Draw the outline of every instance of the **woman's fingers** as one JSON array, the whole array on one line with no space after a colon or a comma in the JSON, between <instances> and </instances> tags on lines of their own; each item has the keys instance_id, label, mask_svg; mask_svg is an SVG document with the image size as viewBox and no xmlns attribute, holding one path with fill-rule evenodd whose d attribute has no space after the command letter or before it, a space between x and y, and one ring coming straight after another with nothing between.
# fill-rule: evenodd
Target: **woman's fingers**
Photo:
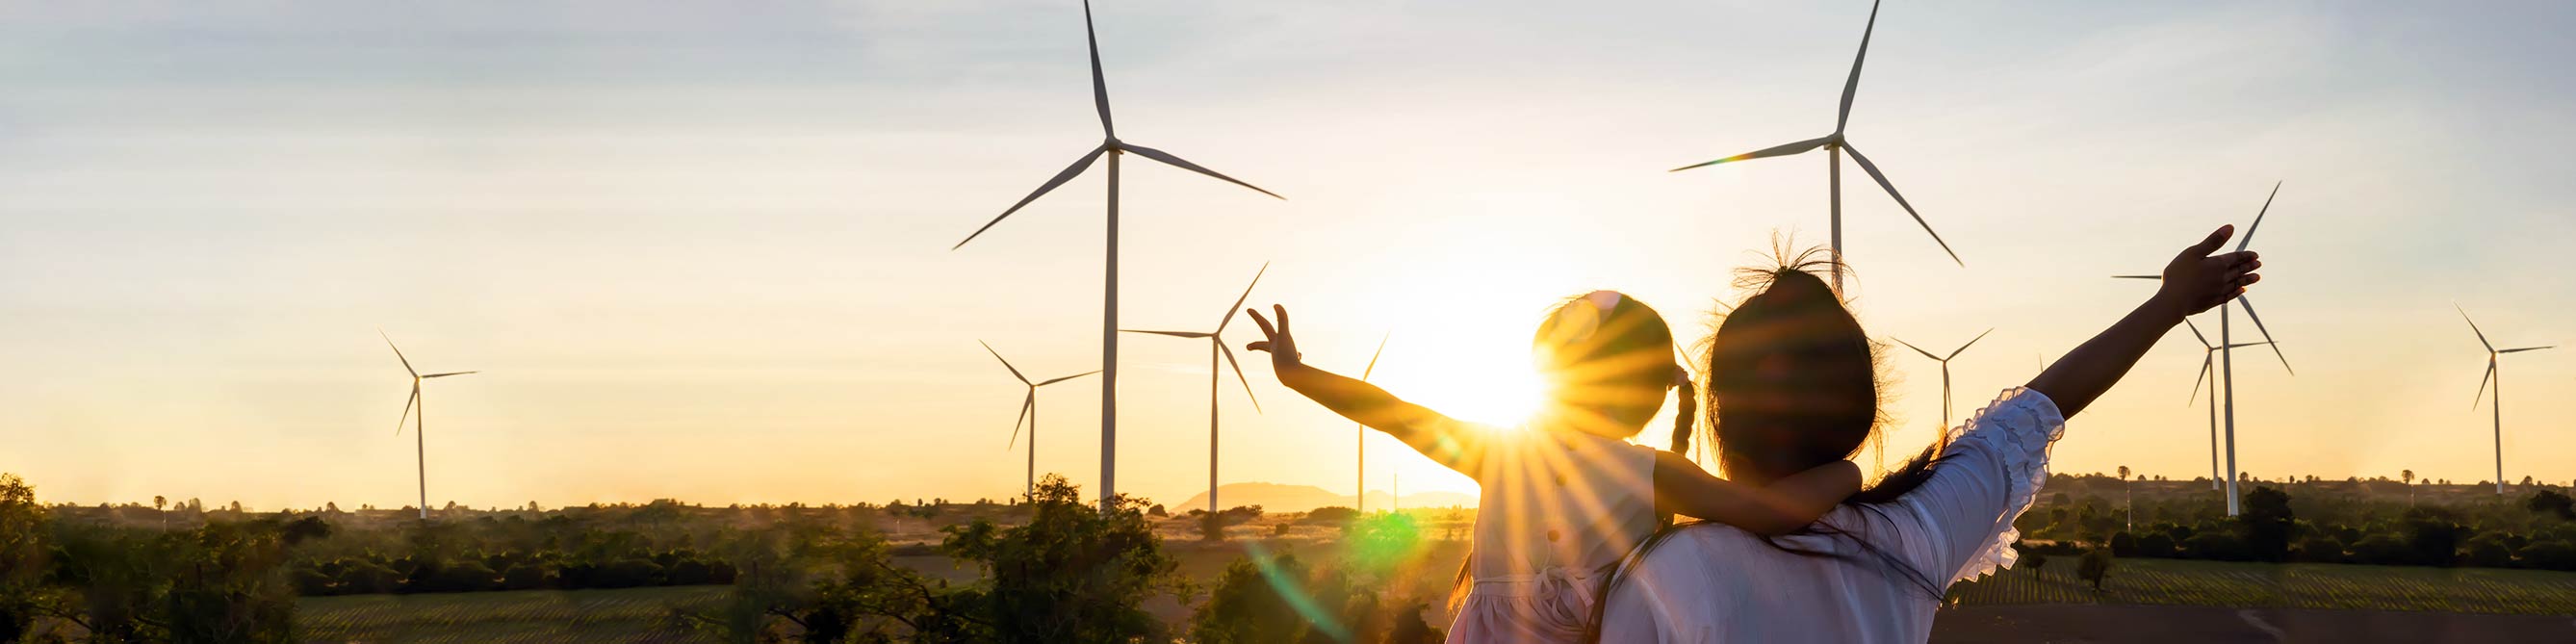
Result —
<instances>
[{"instance_id":1,"label":"woman's fingers","mask_svg":"<svg viewBox=\"0 0 2576 644\"><path fill-rule=\"evenodd\" d=\"M2192 246L2187 252L2193 256L2206 256L2213 252L2227 241L2233 235L2233 226L2230 224L2221 226L2201 242Z\"/></svg>"}]
</instances>

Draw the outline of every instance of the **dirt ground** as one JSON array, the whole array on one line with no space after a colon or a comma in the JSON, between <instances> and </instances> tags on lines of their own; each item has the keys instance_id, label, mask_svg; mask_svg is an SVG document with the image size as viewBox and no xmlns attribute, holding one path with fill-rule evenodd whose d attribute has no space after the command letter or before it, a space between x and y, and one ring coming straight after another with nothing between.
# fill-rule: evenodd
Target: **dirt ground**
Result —
<instances>
[{"instance_id":1,"label":"dirt ground","mask_svg":"<svg viewBox=\"0 0 2576 644\"><path fill-rule=\"evenodd\" d=\"M2328 643L2385 642L2431 643L2576 642L2576 616L2472 615L2442 613L2126 605L2028 605L1951 608L1939 613L1931 641L1956 644L1990 642L2121 643L2205 642L2217 643L2324 642Z\"/></svg>"}]
</instances>

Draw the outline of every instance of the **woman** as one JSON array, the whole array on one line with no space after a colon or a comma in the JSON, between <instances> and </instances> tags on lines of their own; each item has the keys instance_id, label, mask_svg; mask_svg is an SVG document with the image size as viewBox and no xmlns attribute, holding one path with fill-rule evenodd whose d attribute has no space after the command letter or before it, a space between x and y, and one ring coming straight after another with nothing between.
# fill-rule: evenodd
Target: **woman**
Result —
<instances>
[{"instance_id":1,"label":"woman","mask_svg":"<svg viewBox=\"0 0 2576 644\"><path fill-rule=\"evenodd\" d=\"M1796 535L1767 538L1717 524L1687 524L1656 535L1611 579L1597 624L1600 642L1925 642L1943 592L1951 582L1983 575L2014 563L2012 521L2030 504L2047 476L2048 447L2072 417L2119 380L2158 339L2189 315L2223 304L2260 279L2254 253L2213 254L2234 232L2224 226L2168 263L2159 292L2110 328L2078 347L2022 388L2009 390L1937 444ZM1757 275L1760 290L1729 314L1709 343L1709 427L1723 470L1734 480L1755 484L1853 455L1879 421L1879 396L1870 341L1823 280L1795 265Z\"/></svg>"}]
</instances>

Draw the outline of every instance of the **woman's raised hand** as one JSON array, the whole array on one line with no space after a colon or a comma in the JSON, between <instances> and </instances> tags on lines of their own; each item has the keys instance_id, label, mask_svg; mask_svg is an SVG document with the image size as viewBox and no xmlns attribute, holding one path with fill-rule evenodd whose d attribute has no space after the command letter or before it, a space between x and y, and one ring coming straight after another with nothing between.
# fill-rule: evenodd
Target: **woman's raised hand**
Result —
<instances>
[{"instance_id":1,"label":"woman's raised hand","mask_svg":"<svg viewBox=\"0 0 2576 644\"><path fill-rule=\"evenodd\" d=\"M1246 350L1266 352L1271 355L1274 372L1283 376L1302 365L1301 357L1296 349L1294 338L1291 334L1289 316L1283 305L1274 304L1273 309L1278 318L1276 326L1255 308L1246 310L1264 335L1266 340L1249 343Z\"/></svg>"},{"instance_id":2,"label":"woman's raised hand","mask_svg":"<svg viewBox=\"0 0 2576 644\"><path fill-rule=\"evenodd\" d=\"M2202 241L2184 250L2165 267L2162 273L2162 284L2155 298L2179 316L2188 316L2216 307L2244 293L2246 287L2259 281L2261 276L2253 272L2261 266L2258 254L2248 251L2214 254L2233 234L2233 225L2220 227Z\"/></svg>"}]
</instances>

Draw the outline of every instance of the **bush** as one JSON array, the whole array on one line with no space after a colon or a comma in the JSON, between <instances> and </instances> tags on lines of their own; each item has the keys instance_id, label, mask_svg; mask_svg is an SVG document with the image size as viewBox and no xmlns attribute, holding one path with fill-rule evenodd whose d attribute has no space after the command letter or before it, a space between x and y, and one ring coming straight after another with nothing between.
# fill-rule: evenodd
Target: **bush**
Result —
<instances>
[{"instance_id":1,"label":"bush","mask_svg":"<svg viewBox=\"0 0 2576 644\"><path fill-rule=\"evenodd\" d=\"M2122 557L2133 557L2138 556L2138 538L2125 530L2113 534L2109 541L2109 546L2115 556Z\"/></svg>"},{"instance_id":2,"label":"bush","mask_svg":"<svg viewBox=\"0 0 2576 644\"><path fill-rule=\"evenodd\" d=\"M2137 546L2138 556L2153 558L2169 558L2175 555L2176 544L2174 539L2166 533L2158 532L2151 532L2139 538Z\"/></svg>"},{"instance_id":3,"label":"bush","mask_svg":"<svg viewBox=\"0 0 2576 644\"><path fill-rule=\"evenodd\" d=\"M2078 573L2080 579L2090 583L2098 593L2101 589L2113 564L2114 556L2108 548L2099 548L2086 553L2081 560Z\"/></svg>"},{"instance_id":4,"label":"bush","mask_svg":"<svg viewBox=\"0 0 2576 644\"><path fill-rule=\"evenodd\" d=\"M2512 550L2502 535L2495 533L2486 533L2471 539L2464 544L2460 561L2471 566L2493 568L2510 567L2513 563L2511 554Z\"/></svg>"},{"instance_id":5,"label":"bush","mask_svg":"<svg viewBox=\"0 0 2576 644\"><path fill-rule=\"evenodd\" d=\"M2412 565L2416 563L2416 553L2412 546L2399 537L2387 534L2374 534L2354 543L2350 548L2350 563L2377 565Z\"/></svg>"},{"instance_id":6,"label":"bush","mask_svg":"<svg viewBox=\"0 0 2576 644\"><path fill-rule=\"evenodd\" d=\"M2524 567L2562 571L2576 571L2576 544L2560 540L2532 541L2517 551L2515 556Z\"/></svg>"},{"instance_id":7,"label":"bush","mask_svg":"<svg viewBox=\"0 0 2576 644\"><path fill-rule=\"evenodd\" d=\"M2202 531L2192 536L2181 545L2188 558L2224 561L2247 561L2253 559L2243 540L2232 534L2222 531Z\"/></svg>"},{"instance_id":8,"label":"bush","mask_svg":"<svg viewBox=\"0 0 2576 644\"><path fill-rule=\"evenodd\" d=\"M1304 523L1338 526L1349 522L1359 516L1358 512L1352 508L1336 506L1329 506L1315 509L1307 513L1300 521Z\"/></svg>"},{"instance_id":9,"label":"bush","mask_svg":"<svg viewBox=\"0 0 2576 644\"><path fill-rule=\"evenodd\" d=\"M2310 537L2300 541L2293 552L2295 560L2322 563L2339 563L2344 559L2342 545L2330 538L2318 537Z\"/></svg>"}]
</instances>

